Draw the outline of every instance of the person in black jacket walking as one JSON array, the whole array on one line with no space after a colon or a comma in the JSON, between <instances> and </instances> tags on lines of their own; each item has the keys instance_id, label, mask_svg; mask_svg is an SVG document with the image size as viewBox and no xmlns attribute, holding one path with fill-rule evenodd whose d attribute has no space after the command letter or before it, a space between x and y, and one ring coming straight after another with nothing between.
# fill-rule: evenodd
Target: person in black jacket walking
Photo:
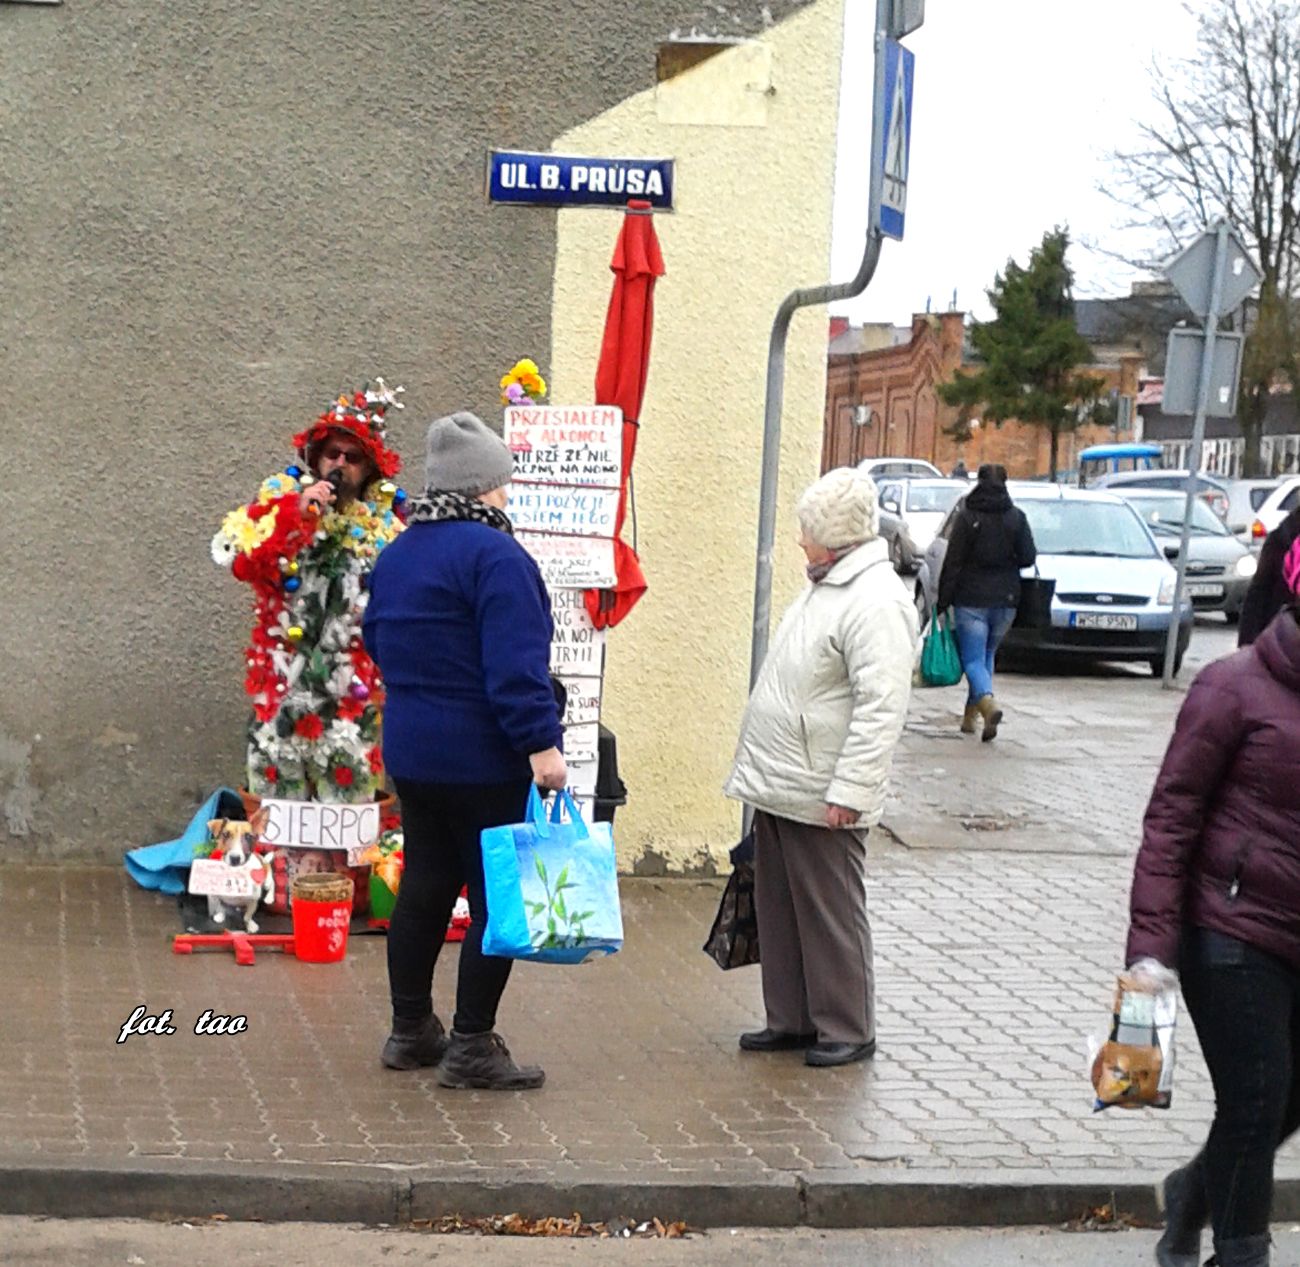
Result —
<instances>
[{"instance_id":1,"label":"person in black jacket walking","mask_svg":"<svg viewBox=\"0 0 1300 1267\"><path fill-rule=\"evenodd\" d=\"M1296 597L1283 576L1283 564L1292 546L1300 536L1300 506L1298 506L1266 537L1259 559L1257 569L1243 602L1238 631L1238 647L1250 646L1284 607L1294 604Z\"/></svg>"},{"instance_id":2,"label":"person in black jacket walking","mask_svg":"<svg viewBox=\"0 0 1300 1267\"><path fill-rule=\"evenodd\" d=\"M982 741L995 739L1003 714L993 694L993 671L997 649L1013 622L1020 599L1020 571L1036 562L1036 549L1026 517L1012 502L1006 487L1006 470L1000 465L981 464L976 483L956 515L940 576L937 611L954 608L956 641L969 689L961 730L967 734L975 734L977 718L983 720Z\"/></svg>"}]
</instances>

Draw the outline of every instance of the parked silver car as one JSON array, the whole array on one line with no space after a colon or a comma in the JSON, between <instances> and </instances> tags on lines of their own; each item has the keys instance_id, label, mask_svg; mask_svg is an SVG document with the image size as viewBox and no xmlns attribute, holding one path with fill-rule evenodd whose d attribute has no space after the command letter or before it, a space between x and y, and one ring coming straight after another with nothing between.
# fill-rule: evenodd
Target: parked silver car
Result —
<instances>
[{"instance_id":1,"label":"parked silver car","mask_svg":"<svg viewBox=\"0 0 1300 1267\"><path fill-rule=\"evenodd\" d=\"M942 478L942 472L928 461L913 458L895 457L867 458L859 462L856 469L870 476L879 486L885 479Z\"/></svg>"},{"instance_id":2,"label":"parked silver car","mask_svg":"<svg viewBox=\"0 0 1300 1267\"><path fill-rule=\"evenodd\" d=\"M1037 564L1023 575L1038 575L1056 581L1049 629L1013 627L1003 645L1007 651L1032 651L1105 661L1146 661L1156 676L1163 676L1168 629L1172 618L1176 572L1133 507L1115 494L1043 483L1010 483L1009 494L1028 519L1038 552ZM938 581L958 502L923 557L916 583L917 604L928 617L936 605ZM1180 612L1174 671L1178 671L1191 636L1194 618L1192 603L1185 599Z\"/></svg>"},{"instance_id":3,"label":"parked silver car","mask_svg":"<svg viewBox=\"0 0 1300 1267\"><path fill-rule=\"evenodd\" d=\"M1239 619L1246 591L1257 567L1256 557L1200 499L1193 501L1186 580L1186 594L1196 611L1222 611L1231 624ZM1179 552L1186 500L1185 493L1125 488L1121 493L1143 519L1167 558L1176 563Z\"/></svg>"},{"instance_id":4,"label":"parked silver car","mask_svg":"<svg viewBox=\"0 0 1300 1267\"><path fill-rule=\"evenodd\" d=\"M968 480L913 479L898 481L882 481L879 486L880 534L888 543L891 561L900 573L911 573L917 569L922 555L929 546L953 505L970 490Z\"/></svg>"},{"instance_id":5,"label":"parked silver car","mask_svg":"<svg viewBox=\"0 0 1300 1267\"><path fill-rule=\"evenodd\" d=\"M1088 487L1118 493L1134 488L1162 489L1168 491L1185 490L1189 472L1185 470L1172 470L1154 469L1105 474L1090 482ZM1200 496L1219 517L1226 521L1229 514L1229 499L1224 481L1199 473L1196 478Z\"/></svg>"}]
</instances>

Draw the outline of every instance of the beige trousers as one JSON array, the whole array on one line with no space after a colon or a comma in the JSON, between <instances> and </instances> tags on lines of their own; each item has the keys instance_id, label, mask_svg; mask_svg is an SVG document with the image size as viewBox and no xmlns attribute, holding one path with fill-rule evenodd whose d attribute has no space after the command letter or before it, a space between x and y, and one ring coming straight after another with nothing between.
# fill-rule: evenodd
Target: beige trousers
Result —
<instances>
[{"instance_id":1,"label":"beige trousers","mask_svg":"<svg viewBox=\"0 0 1300 1267\"><path fill-rule=\"evenodd\" d=\"M865 863L867 830L818 828L758 811L755 815L755 906L758 924L762 980L767 1027L780 1033L815 1034L821 1042L867 1043L876 1037L873 946L866 905Z\"/></svg>"}]
</instances>

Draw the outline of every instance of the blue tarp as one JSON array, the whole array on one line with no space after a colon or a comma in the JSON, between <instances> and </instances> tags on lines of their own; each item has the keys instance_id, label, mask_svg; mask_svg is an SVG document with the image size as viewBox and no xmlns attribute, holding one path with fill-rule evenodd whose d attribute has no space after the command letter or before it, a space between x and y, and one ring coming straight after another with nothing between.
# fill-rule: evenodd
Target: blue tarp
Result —
<instances>
[{"instance_id":1,"label":"blue tarp","mask_svg":"<svg viewBox=\"0 0 1300 1267\"><path fill-rule=\"evenodd\" d=\"M223 787L214 792L196 812L182 836L177 839L132 849L125 855L125 865L131 877L144 888L171 894L180 894L186 891L189 871L195 855L195 849L209 838L208 823L211 819L223 817L243 821L246 817L242 802L237 792Z\"/></svg>"}]
</instances>

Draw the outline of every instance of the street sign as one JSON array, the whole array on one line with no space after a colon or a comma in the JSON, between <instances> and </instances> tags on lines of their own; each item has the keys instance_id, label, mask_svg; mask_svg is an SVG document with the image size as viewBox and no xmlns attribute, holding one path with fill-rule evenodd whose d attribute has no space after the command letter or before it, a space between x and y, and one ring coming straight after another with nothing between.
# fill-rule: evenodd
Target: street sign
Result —
<instances>
[{"instance_id":1,"label":"street sign","mask_svg":"<svg viewBox=\"0 0 1300 1267\"><path fill-rule=\"evenodd\" d=\"M672 210L674 165L673 159L587 158L538 152L491 150L488 155L486 191L489 202L551 206L606 206L624 209L629 199L645 199L655 210Z\"/></svg>"},{"instance_id":2,"label":"street sign","mask_svg":"<svg viewBox=\"0 0 1300 1267\"><path fill-rule=\"evenodd\" d=\"M1217 231L1209 228L1165 265L1164 272L1195 316L1204 320L1209 312L1216 253ZM1261 282L1262 276L1245 247L1235 233L1228 230L1227 251L1218 312L1224 314L1233 312Z\"/></svg>"},{"instance_id":3,"label":"street sign","mask_svg":"<svg viewBox=\"0 0 1300 1267\"><path fill-rule=\"evenodd\" d=\"M900 39L920 27L924 20L925 0L892 0L892 8L889 33L892 38Z\"/></svg>"},{"instance_id":4,"label":"street sign","mask_svg":"<svg viewBox=\"0 0 1300 1267\"><path fill-rule=\"evenodd\" d=\"M884 123L880 152L874 157L881 170L881 189L878 226L882 235L901 240L904 235L906 199L910 154L910 137L915 56L895 40L887 40L885 44Z\"/></svg>"},{"instance_id":5,"label":"street sign","mask_svg":"<svg viewBox=\"0 0 1300 1267\"><path fill-rule=\"evenodd\" d=\"M1165 376L1161 409L1167 415L1194 415L1206 339L1204 330L1176 326L1170 332L1167 347ZM1244 335L1219 332L1214 342L1209 391L1206 400L1206 417L1230 417L1235 414Z\"/></svg>"}]
</instances>

